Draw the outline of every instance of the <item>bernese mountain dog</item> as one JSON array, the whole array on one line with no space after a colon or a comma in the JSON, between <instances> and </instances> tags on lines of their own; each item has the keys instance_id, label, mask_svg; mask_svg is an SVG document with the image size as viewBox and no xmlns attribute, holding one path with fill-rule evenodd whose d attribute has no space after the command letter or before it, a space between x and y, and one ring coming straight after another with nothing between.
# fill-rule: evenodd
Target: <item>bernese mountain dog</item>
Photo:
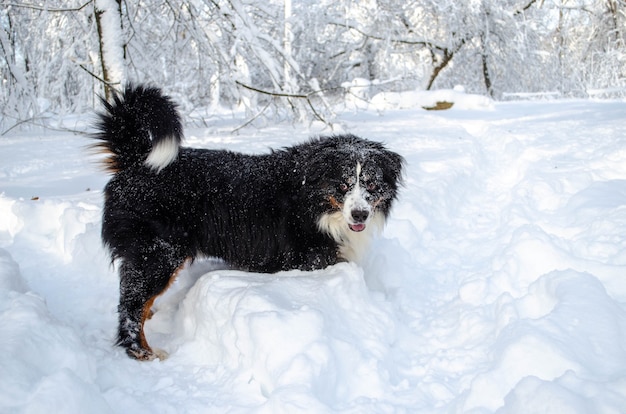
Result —
<instances>
[{"instance_id":1,"label":"bernese mountain dog","mask_svg":"<svg viewBox=\"0 0 626 414\"><path fill-rule=\"evenodd\" d=\"M110 102L103 101L104 109L99 115L92 138L98 140L95 146L106 153L105 164L112 177L105 188L102 228L102 238L119 270L120 284L118 343L128 355L139 360L163 358L164 354L150 348L142 329L156 297L163 293L186 262L198 257L220 258L236 269L270 273L292 269L309 270L320 269L342 261L358 261L371 239L383 226L401 185L404 158L378 143L347 134L313 138L303 143L257 155L229 151L180 147L183 136L181 120L174 102L155 87L129 85Z\"/></svg>"}]
</instances>

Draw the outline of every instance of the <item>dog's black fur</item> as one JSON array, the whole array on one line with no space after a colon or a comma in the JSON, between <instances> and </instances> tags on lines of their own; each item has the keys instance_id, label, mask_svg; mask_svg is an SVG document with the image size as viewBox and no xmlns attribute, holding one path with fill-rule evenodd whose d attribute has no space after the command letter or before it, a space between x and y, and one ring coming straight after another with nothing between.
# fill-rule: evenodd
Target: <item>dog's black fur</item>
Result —
<instances>
[{"instance_id":1,"label":"dog's black fur","mask_svg":"<svg viewBox=\"0 0 626 414\"><path fill-rule=\"evenodd\" d=\"M179 147L182 137L181 122L174 103L157 88L128 86L112 103L103 102L105 109L100 115L94 136L100 142L95 145L107 153L106 166L113 175L105 190L102 236L114 259L119 259L120 289L118 342L132 358L147 360L159 356L149 346L143 333L143 325L154 299L164 291L185 261L202 255L221 258L235 268L258 272L274 272L291 269L319 269L358 256L372 228L380 227L388 215L400 184L403 159L378 143L347 135L314 138L307 142L261 155L251 155L221 150L210 150Z\"/></svg>"}]
</instances>

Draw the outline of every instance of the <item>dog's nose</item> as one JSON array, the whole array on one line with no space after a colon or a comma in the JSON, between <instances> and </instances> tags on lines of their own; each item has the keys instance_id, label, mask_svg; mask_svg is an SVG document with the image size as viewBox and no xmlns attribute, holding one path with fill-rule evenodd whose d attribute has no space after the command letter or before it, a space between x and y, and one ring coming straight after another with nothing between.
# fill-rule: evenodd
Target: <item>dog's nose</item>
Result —
<instances>
[{"instance_id":1,"label":"dog's nose","mask_svg":"<svg viewBox=\"0 0 626 414\"><path fill-rule=\"evenodd\" d=\"M368 217L369 213L367 210L353 210L351 213L353 220L358 223L362 223L366 221Z\"/></svg>"}]
</instances>

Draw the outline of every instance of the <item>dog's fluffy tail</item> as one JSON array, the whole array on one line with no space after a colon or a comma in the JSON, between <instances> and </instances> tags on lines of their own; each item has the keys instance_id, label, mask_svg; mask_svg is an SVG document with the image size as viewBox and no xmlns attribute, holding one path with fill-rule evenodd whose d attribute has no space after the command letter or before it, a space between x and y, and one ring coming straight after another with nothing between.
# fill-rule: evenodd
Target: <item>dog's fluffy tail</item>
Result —
<instances>
[{"instance_id":1,"label":"dog's fluffy tail","mask_svg":"<svg viewBox=\"0 0 626 414\"><path fill-rule=\"evenodd\" d=\"M176 104L167 96L163 95L160 89L152 87L127 85L123 93L114 95L113 102L108 102L103 99L104 111L99 114L99 121L96 125L97 131L93 137L101 142L94 146L109 155L105 160L106 169L114 173L129 167L143 165L157 172L166 167L177 158L182 137L182 129L180 117L176 108Z\"/></svg>"}]
</instances>

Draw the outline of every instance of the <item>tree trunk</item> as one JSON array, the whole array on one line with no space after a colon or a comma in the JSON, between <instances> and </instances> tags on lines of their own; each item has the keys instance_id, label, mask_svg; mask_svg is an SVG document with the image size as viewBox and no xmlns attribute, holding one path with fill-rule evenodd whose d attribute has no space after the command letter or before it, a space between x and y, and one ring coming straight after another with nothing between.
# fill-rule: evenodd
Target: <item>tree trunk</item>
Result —
<instances>
[{"instance_id":1,"label":"tree trunk","mask_svg":"<svg viewBox=\"0 0 626 414\"><path fill-rule=\"evenodd\" d=\"M101 80L104 85L104 96L108 101L111 97L115 86L119 86L124 82L125 78L124 52L122 38L121 0L95 0L94 12L98 33L99 53L102 77Z\"/></svg>"},{"instance_id":2,"label":"tree trunk","mask_svg":"<svg viewBox=\"0 0 626 414\"><path fill-rule=\"evenodd\" d=\"M430 90L439 74L451 61L456 53L462 48L466 41L465 39L461 39L456 47L452 50L446 48L444 49L438 48L438 50L442 50L443 54L441 60L434 68L427 85L426 90ZM431 48L431 53L434 57L435 55L433 48ZM433 61L435 60L433 57Z\"/></svg>"},{"instance_id":3,"label":"tree trunk","mask_svg":"<svg viewBox=\"0 0 626 414\"><path fill-rule=\"evenodd\" d=\"M446 49L443 54L441 61L434 67L427 85L426 90L430 90L432 87L436 79L439 74L449 63L455 54Z\"/></svg>"},{"instance_id":4,"label":"tree trunk","mask_svg":"<svg viewBox=\"0 0 626 414\"><path fill-rule=\"evenodd\" d=\"M292 29L291 25L292 9L292 5L291 0L284 0L284 49L285 56L283 69L284 71L283 87L286 92L290 93L296 91L292 90L293 82L291 74L290 60L292 57Z\"/></svg>"},{"instance_id":5,"label":"tree trunk","mask_svg":"<svg viewBox=\"0 0 626 414\"><path fill-rule=\"evenodd\" d=\"M481 57L482 59L482 70L485 87L489 96L493 98L493 91L492 84L489 73L487 60L488 58L486 53L482 53Z\"/></svg>"},{"instance_id":6,"label":"tree trunk","mask_svg":"<svg viewBox=\"0 0 626 414\"><path fill-rule=\"evenodd\" d=\"M624 40L622 36L622 32L619 17L622 12L618 3L618 0L607 0L607 8L610 15L612 26L613 38L617 46L620 47L624 45Z\"/></svg>"}]
</instances>

